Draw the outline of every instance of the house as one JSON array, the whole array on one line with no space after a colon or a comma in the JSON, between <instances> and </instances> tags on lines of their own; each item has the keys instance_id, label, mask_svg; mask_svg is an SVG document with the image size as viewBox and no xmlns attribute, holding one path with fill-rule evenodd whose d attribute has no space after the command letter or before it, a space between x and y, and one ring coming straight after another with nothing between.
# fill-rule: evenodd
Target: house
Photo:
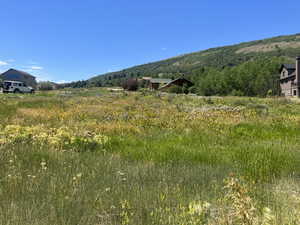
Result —
<instances>
[{"instance_id":1,"label":"house","mask_svg":"<svg viewBox=\"0 0 300 225\"><path fill-rule=\"evenodd\" d=\"M296 60L296 64L283 64L280 69L280 77L279 81L281 90L281 94L282 96L291 97L299 97L300 95L299 91L300 85L299 81L300 77L300 57L297 57Z\"/></svg>"},{"instance_id":2,"label":"house","mask_svg":"<svg viewBox=\"0 0 300 225\"><path fill-rule=\"evenodd\" d=\"M153 77L142 77L142 80L147 81L149 81L150 82L152 78Z\"/></svg>"},{"instance_id":3,"label":"house","mask_svg":"<svg viewBox=\"0 0 300 225\"><path fill-rule=\"evenodd\" d=\"M14 69L9 69L9 70L1 74L0 75L0 79L4 80L19 81L24 82L25 84L34 88L36 88L37 85L36 78L28 73Z\"/></svg>"},{"instance_id":4,"label":"house","mask_svg":"<svg viewBox=\"0 0 300 225\"><path fill-rule=\"evenodd\" d=\"M153 78L151 79L150 80L149 88L153 90L157 90L161 87L171 82L173 80L169 79Z\"/></svg>"},{"instance_id":5,"label":"house","mask_svg":"<svg viewBox=\"0 0 300 225\"><path fill-rule=\"evenodd\" d=\"M161 90L166 90L171 87L173 86L177 86L184 87L182 86L190 87L194 85L192 82L182 77L171 81L160 88L158 89Z\"/></svg>"}]
</instances>

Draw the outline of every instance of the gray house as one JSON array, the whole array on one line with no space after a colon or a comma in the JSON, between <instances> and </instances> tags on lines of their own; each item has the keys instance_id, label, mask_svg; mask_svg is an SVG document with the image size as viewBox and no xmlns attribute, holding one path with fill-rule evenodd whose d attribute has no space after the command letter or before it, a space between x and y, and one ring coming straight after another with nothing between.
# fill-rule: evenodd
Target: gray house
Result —
<instances>
[{"instance_id":1,"label":"gray house","mask_svg":"<svg viewBox=\"0 0 300 225\"><path fill-rule=\"evenodd\" d=\"M1 74L0 75L0 79L4 80L19 81L24 82L25 84L34 88L36 88L37 84L36 78L28 73L21 71L13 69L9 69L9 70Z\"/></svg>"}]
</instances>

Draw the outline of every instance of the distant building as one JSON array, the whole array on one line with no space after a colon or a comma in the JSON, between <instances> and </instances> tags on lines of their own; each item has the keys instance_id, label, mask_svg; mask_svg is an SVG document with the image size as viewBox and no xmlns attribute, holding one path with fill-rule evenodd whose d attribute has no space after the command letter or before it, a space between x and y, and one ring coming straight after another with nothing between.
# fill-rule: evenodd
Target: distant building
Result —
<instances>
[{"instance_id":1,"label":"distant building","mask_svg":"<svg viewBox=\"0 0 300 225\"><path fill-rule=\"evenodd\" d=\"M153 90L158 90L165 91L169 88L173 86L178 86L183 87L184 85L188 87L190 87L194 85L193 83L185 78L181 77L174 80L170 79L158 78L144 77L140 80L146 82L148 87Z\"/></svg>"},{"instance_id":2,"label":"distant building","mask_svg":"<svg viewBox=\"0 0 300 225\"><path fill-rule=\"evenodd\" d=\"M153 90L157 90L161 87L171 82L173 80L169 79L153 78L151 79L150 80L149 88Z\"/></svg>"},{"instance_id":3,"label":"distant building","mask_svg":"<svg viewBox=\"0 0 300 225\"><path fill-rule=\"evenodd\" d=\"M25 84L34 88L38 87L37 86L36 78L28 73L21 71L13 69L9 69L9 70L1 74L0 75L0 79L4 80L19 81L24 82Z\"/></svg>"},{"instance_id":4,"label":"distant building","mask_svg":"<svg viewBox=\"0 0 300 225\"><path fill-rule=\"evenodd\" d=\"M142 80L147 81L149 81L150 82L152 78L153 77L142 77Z\"/></svg>"},{"instance_id":5,"label":"distant building","mask_svg":"<svg viewBox=\"0 0 300 225\"><path fill-rule=\"evenodd\" d=\"M192 82L182 77L183 78L179 78L171 81L165 85L158 89L161 90L166 90L171 87L174 86L178 86L182 87L185 86L190 87L194 85Z\"/></svg>"},{"instance_id":6,"label":"distant building","mask_svg":"<svg viewBox=\"0 0 300 225\"><path fill-rule=\"evenodd\" d=\"M297 57L296 60L296 64L283 64L280 69L280 77L279 81L281 90L281 94L282 96L291 97L298 97L300 96L299 92L300 84L299 86L300 78L300 57Z\"/></svg>"}]
</instances>

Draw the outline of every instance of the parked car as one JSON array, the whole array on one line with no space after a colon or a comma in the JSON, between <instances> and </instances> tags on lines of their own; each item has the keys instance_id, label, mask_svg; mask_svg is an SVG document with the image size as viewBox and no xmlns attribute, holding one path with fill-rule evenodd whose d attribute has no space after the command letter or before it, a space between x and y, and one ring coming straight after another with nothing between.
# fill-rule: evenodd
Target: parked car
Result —
<instances>
[{"instance_id":1,"label":"parked car","mask_svg":"<svg viewBox=\"0 0 300 225\"><path fill-rule=\"evenodd\" d=\"M31 87L26 85L24 82L14 81L3 81L2 85L2 89L3 93L33 93L35 92L34 88Z\"/></svg>"}]
</instances>

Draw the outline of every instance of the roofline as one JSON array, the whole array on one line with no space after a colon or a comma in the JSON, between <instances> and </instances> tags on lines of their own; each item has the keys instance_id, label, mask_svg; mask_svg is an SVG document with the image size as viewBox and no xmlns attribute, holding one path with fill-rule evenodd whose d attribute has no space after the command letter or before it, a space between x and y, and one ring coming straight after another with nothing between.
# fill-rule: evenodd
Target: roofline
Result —
<instances>
[{"instance_id":1,"label":"roofline","mask_svg":"<svg viewBox=\"0 0 300 225\"><path fill-rule=\"evenodd\" d=\"M3 80L3 82L10 82L21 83L25 83L21 81L7 80Z\"/></svg>"},{"instance_id":2,"label":"roofline","mask_svg":"<svg viewBox=\"0 0 300 225\"><path fill-rule=\"evenodd\" d=\"M287 69L288 70L296 70L294 68L292 69L288 69L286 66L286 64L281 64L281 68L280 66L279 72L282 72L283 68Z\"/></svg>"},{"instance_id":3,"label":"roofline","mask_svg":"<svg viewBox=\"0 0 300 225\"><path fill-rule=\"evenodd\" d=\"M192 87L194 84L194 83L187 79L183 77L179 77L181 78L178 78L174 80L171 81L160 88L158 89L161 90L167 87L171 84L180 79L183 79L189 82L191 85Z\"/></svg>"},{"instance_id":4,"label":"roofline","mask_svg":"<svg viewBox=\"0 0 300 225\"><path fill-rule=\"evenodd\" d=\"M19 70L11 68L6 71L0 74L1 75L2 75L12 70L23 74L29 76L33 78L37 78L36 77L26 72Z\"/></svg>"},{"instance_id":5,"label":"roofline","mask_svg":"<svg viewBox=\"0 0 300 225\"><path fill-rule=\"evenodd\" d=\"M194 83L187 79L183 77L180 77L176 79L171 81L170 83L178 80L183 79L191 83L191 84L195 84Z\"/></svg>"}]
</instances>

